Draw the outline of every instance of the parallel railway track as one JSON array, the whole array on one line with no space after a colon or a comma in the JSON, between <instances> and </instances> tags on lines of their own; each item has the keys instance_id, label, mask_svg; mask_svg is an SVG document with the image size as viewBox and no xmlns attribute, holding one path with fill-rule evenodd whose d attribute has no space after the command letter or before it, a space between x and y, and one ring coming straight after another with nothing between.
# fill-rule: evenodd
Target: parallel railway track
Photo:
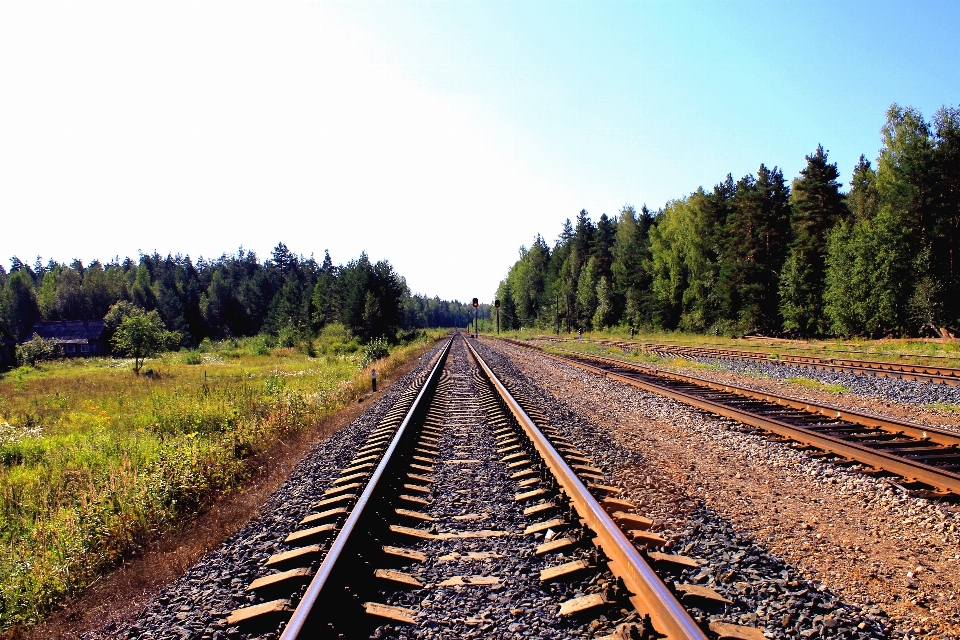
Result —
<instances>
[{"instance_id":1,"label":"parallel railway track","mask_svg":"<svg viewBox=\"0 0 960 640\"><path fill-rule=\"evenodd\" d=\"M787 354L770 355L754 351L724 349L650 343L603 340L591 340L595 343L625 349L638 349L644 352L660 356L673 357L716 359L786 365L804 369L838 372L901 379L954 386L960 385L960 368L942 367L904 363L896 363L845 358L832 358ZM567 340L546 337L546 340L563 342Z\"/></svg>"},{"instance_id":2,"label":"parallel railway track","mask_svg":"<svg viewBox=\"0 0 960 640\"><path fill-rule=\"evenodd\" d=\"M711 589L674 579L699 563L691 558L656 551L666 542L650 529L656 524L623 499L604 471L561 435L531 403L509 390L466 339L456 334L445 346L430 371L405 392L300 527L285 540L289 548L273 556L248 589L259 601L230 613L227 625L279 635L284 639L323 637L480 637L538 627L552 637L664 638L687 639L726 638L763 639L758 629L708 620L703 611L725 607L730 601Z\"/></svg>"},{"instance_id":3,"label":"parallel railway track","mask_svg":"<svg viewBox=\"0 0 960 640\"><path fill-rule=\"evenodd\" d=\"M558 355L526 342L507 340L512 344L537 350L546 357L603 375L767 431L845 463L860 463L868 473L897 475L903 488L920 497L956 500L960 497L960 433L825 404L802 400L662 370L609 357L570 352L565 355Z\"/></svg>"}]
</instances>

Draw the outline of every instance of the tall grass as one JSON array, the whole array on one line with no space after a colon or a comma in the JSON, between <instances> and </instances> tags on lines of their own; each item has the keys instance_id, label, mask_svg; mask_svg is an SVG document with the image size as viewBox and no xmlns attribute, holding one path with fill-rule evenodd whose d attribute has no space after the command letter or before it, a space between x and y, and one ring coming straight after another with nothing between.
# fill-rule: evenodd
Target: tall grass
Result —
<instances>
[{"instance_id":1,"label":"tall grass","mask_svg":"<svg viewBox=\"0 0 960 640\"><path fill-rule=\"evenodd\" d=\"M264 337L205 344L197 351L169 354L146 363L151 375L134 376L125 362L106 359L75 360L13 370L0 377L0 628L37 622L68 595L82 589L150 537L177 527L201 505L240 485L250 470L246 459L270 448L278 439L311 426L369 390L369 365L364 348L333 330L306 349L320 355L311 357L293 348L280 348ZM374 365L386 374L427 344L426 339L398 348Z\"/></svg>"}]
</instances>

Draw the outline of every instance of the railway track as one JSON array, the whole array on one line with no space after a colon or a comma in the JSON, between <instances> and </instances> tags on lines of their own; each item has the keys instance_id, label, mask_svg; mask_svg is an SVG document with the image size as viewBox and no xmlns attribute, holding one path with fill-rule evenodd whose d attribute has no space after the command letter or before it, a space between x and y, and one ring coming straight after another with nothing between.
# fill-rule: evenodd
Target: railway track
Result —
<instances>
[{"instance_id":1,"label":"railway track","mask_svg":"<svg viewBox=\"0 0 960 640\"><path fill-rule=\"evenodd\" d=\"M918 497L956 501L960 498L960 434L951 431L830 405L792 398L663 370L614 358L570 352L566 355L552 354L537 346L514 340L506 340L511 344L537 350L544 356L615 379L766 431L785 441L792 441L796 447L809 450L811 454L831 458L840 464L862 464L867 474L895 476L899 487Z\"/></svg>"},{"instance_id":2,"label":"railway track","mask_svg":"<svg viewBox=\"0 0 960 640\"><path fill-rule=\"evenodd\" d=\"M299 527L285 539L287 549L272 556L248 588L253 604L230 612L225 624L247 634L284 638L422 637L427 638L536 636L540 637L675 638L760 640L761 630L712 620L732 602L707 586L687 583L681 578L700 566L696 559L658 551L665 542L638 507L617 497L619 490L599 467L560 434L533 405L497 377L466 339L457 334L446 344L432 368L402 395Z\"/></svg>"},{"instance_id":3,"label":"railway track","mask_svg":"<svg viewBox=\"0 0 960 640\"><path fill-rule=\"evenodd\" d=\"M787 354L779 354L775 357L754 351L735 350L651 343L629 342L605 340L592 340L591 342L623 349L639 349L646 353L664 357L674 357L716 359L784 365L805 369L848 373L909 380L919 382L960 386L960 368L943 367L839 358L823 358L819 357ZM546 340L565 342L567 339L545 338Z\"/></svg>"}]
</instances>

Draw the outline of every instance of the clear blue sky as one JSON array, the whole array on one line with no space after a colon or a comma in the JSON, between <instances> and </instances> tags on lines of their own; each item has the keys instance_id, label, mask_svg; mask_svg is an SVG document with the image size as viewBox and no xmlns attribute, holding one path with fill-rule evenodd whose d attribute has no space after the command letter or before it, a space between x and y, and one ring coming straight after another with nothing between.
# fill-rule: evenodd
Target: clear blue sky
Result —
<instances>
[{"instance_id":1,"label":"clear blue sky","mask_svg":"<svg viewBox=\"0 0 960 640\"><path fill-rule=\"evenodd\" d=\"M585 207L595 219L628 203L655 209L698 188L756 171L760 163L778 167L792 180L817 144L823 144L846 182L860 153L876 158L885 111L893 102L916 107L928 117L940 106L960 104L960 2L382 2L0 2L0 258L102 259L155 251L211 257L244 246L265 255L279 240L305 256L328 248L337 263L366 252L390 260L415 291L451 298L490 297L521 246L540 232L552 243L563 220Z\"/></svg>"}]
</instances>

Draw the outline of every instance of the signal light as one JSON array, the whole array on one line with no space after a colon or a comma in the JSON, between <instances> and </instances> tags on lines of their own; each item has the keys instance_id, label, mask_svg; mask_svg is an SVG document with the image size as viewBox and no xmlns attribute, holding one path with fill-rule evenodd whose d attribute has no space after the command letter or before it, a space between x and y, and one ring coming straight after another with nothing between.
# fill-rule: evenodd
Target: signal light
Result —
<instances>
[{"instance_id":1,"label":"signal light","mask_svg":"<svg viewBox=\"0 0 960 640\"><path fill-rule=\"evenodd\" d=\"M472 306L474 307L478 307L479 304L478 299L479 298L473 298L472 302Z\"/></svg>"},{"instance_id":2,"label":"signal light","mask_svg":"<svg viewBox=\"0 0 960 640\"><path fill-rule=\"evenodd\" d=\"M500 300L498 299L496 299L494 304L495 308L499 308L500 306Z\"/></svg>"}]
</instances>

